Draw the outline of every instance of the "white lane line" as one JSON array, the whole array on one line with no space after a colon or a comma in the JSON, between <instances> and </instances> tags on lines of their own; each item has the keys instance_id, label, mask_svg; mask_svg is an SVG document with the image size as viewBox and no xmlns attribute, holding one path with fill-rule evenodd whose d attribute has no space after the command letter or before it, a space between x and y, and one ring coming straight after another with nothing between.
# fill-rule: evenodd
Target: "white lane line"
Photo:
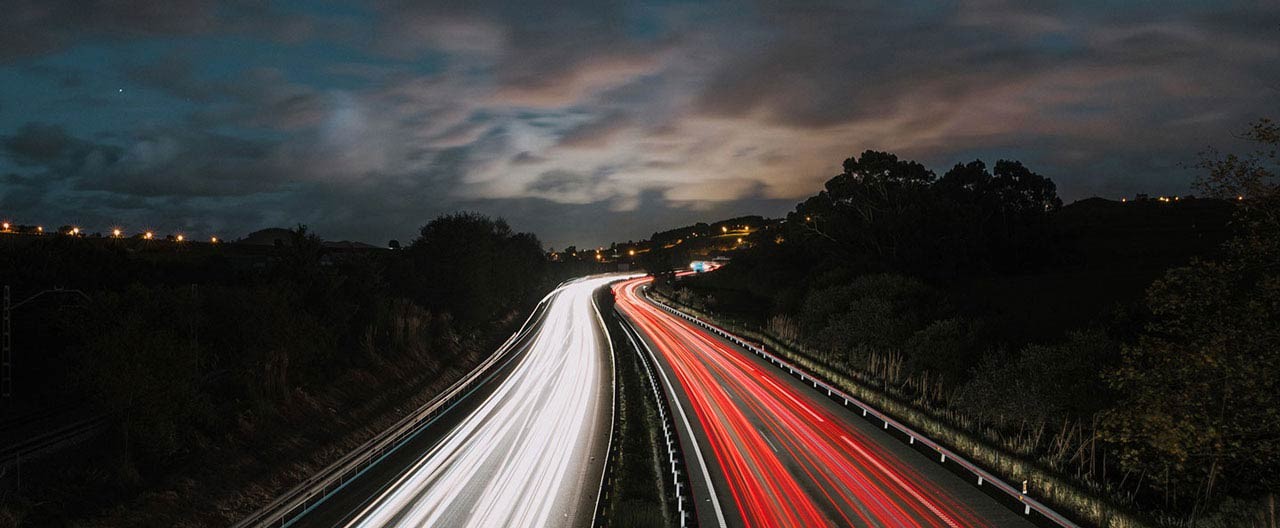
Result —
<instances>
[{"instance_id":1,"label":"white lane line","mask_svg":"<svg viewBox=\"0 0 1280 528\"><path fill-rule=\"evenodd\" d=\"M710 478L710 474L698 442L683 406L679 399L678 395L665 372L661 367L656 356L645 341L641 338L640 342L656 364L656 369L661 376L673 403L680 415L687 432L703 475L717 519L719 528L726 528L727 526L715 488ZM628 333L628 337L634 344L635 340Z\"/></svg>"},{"instance_id":2,"label":"white lane line","mask_svg":"<svg viewBox=\"0 0 1280 528\"><path fill-rule=\"evenodd\" d=\"M591 522L595 522L598 518L601 500L600 493L603 489L608 467L608 457L611 453L612 441L614 434L614 423L616 415L616 399L617 389L616 358L611 336L600 312L595 296L597 296L593 290L591 302L598 322L607 342L610 355L611 387L610 385L611 409L609 424L610 429L603 462L600 483ZM632 277L628 277L619 280L624 280ZM603 287L609 288L609 284Z\"/></svg>"}]
</instances>

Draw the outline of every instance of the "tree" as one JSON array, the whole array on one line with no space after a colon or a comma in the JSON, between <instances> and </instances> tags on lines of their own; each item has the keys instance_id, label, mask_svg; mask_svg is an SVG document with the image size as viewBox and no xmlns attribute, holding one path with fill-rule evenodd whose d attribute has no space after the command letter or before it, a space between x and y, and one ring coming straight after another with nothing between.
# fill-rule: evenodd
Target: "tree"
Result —
<instances>
[{"instance_id":1,"label":"tree","mask_svg":"<svg viewBox=\"0 0 1280 528\"><path fill-rule=\"evenodd\" d=\"M1158 484L1176 496L1193 497L1199 507L1224 490L1250 497L1280 485L1280 323L1280 216L1276 151L1280 145L1275 124L1266 120L1256 123L1246 136L1261 145L1259 152L1243 157L1207 154L1201 164L1208 172L1197 181L1199 187L1215 197L1246 196L1237 218L1238 234L1227 244L1225 254L1219 261L1200 261L1169 271L1148 290L1146 303L1151 317L1136 343L1124 348L1122 365L1110 374L1111 383L1123 393L1124 399L1112 412L1105 431L1110 438L1121 445L1124 465L1156 475Z\"/></svg>"},{"instance_id":2,"label":"tree","mask_svg":"<svg viewBox=\"0 0 1280 528\"><path fill-rule=\"evenodd\" d=\"M457 213L438 217L421 228L419 237L405 251L408 257L399 273L414 299L435 313L451 312L463 325L489 323L520 304L528 301L544 288L542 280L546 275L546 258L540 242L533 234L515 233L503 219L494 220L476 213Z\"/></svg>"}]
</instances>

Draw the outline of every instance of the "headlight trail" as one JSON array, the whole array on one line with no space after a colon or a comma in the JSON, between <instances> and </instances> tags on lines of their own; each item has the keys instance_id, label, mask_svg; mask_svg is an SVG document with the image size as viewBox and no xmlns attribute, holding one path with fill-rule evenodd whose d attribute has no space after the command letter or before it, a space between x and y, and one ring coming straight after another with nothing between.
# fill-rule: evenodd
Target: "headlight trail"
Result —
<instances>
[{"instance_id":1,"label":"headlight trail","mask_svg":"<svg viewBox=\"0 0 1280 528\"><path fill-rule=\"evenodd\" d=\"M401 526L558 526L590 524L608 439L611 407L609 354L592 297L593 291L615 279L594 277L564 285L553 294L537 331L505 379L471 412L345 523L350 527Z\"/></svg>"},{"instance_id":2,"label":"headlight trail","mask_svg":"<svg viewBox=\"0 0 1280 528\"><path fill-rule=\"evenodd\" d=\"M796 387L793 381L740 349L651 304L637 290L650 279L640 277L614 286L618 308L655 348L680 385L711 448L728 494L736 504L740 523L745 526L871 526L955 528L962 526L1027 525L1025 521L937 466L925 468L929 461L913 451L887 448L894 439L871 437L879 431L854 426L853 414L819 404L816 393ZM967 505L971 502L983 502L981 515Z\"/></svg>"}]
</instances>

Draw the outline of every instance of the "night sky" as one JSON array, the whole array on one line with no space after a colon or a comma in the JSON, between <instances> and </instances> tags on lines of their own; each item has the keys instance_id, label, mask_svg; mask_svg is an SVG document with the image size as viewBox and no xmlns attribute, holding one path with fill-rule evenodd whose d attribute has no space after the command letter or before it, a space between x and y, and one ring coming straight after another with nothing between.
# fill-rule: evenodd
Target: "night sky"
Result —
<instances>
[{"instance_id":1,"label":"night sky","mask_svg":"<svg viewBox=\"0 0 1280 528\"><path fill-rule=\"evenodd\" d=\"M1017 2L644 2L580 1L337 2L7 0L0 15L0 216L22 223L214 234L230 239L262 227L308 224L327 239L408 240L425 220L463 208L506 217L519 230L535 230L550 247L644 237L658 229L741 214L779 215L819 189L849 155L876 148L919 160L940 173L959 160L1017 158L1056 181L1063 199L1188 192L1196 153L1211 144L1225 147L1249 121L1275 111L1280 85L1280 2L1075 1Z\"/></svg>"}]
</instances>

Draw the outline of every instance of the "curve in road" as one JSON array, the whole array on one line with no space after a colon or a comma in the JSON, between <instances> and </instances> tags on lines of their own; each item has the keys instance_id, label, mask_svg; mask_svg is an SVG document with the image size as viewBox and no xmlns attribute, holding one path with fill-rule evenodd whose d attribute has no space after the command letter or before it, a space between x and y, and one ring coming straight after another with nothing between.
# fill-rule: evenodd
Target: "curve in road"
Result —
<instances>
[{"instance_id":1,"label":"curve in road","mask_svg":"<svg viewBox=\"0 0 1280 528\"><path fill-rule=\"evenodd\" d=\"M662 368L678 380L677 400L692 409L698 425L689 433L711 450L710 481L733 504L723 508L731 526L900 526L907 527L1030 526L1028 522L915 451L855 417L849 411L808 391L797 381L779 373L759 359L648 302L638 289L650 279L640 278L614 286L618 307L656 351ZM706 524L716 521L704 516Z\"/></svg>"},{"instance_id":2,"label":"curve in road","mask_svg":"<svg viewBox=\"0 0 1280 528\"><path fill-rule=\"evenodd\" d=\"M302 525L389 526L584 526L592 523L611 431L612 415L611 354L592 292L618 277L592 277L567 283L553 292L536 328L522 344L516 356L451 414L446 423L433 425L427 435L408 446L393 460L378 463L384 466L331 498L300 520Z\"/></svg>"}]
</instances>

